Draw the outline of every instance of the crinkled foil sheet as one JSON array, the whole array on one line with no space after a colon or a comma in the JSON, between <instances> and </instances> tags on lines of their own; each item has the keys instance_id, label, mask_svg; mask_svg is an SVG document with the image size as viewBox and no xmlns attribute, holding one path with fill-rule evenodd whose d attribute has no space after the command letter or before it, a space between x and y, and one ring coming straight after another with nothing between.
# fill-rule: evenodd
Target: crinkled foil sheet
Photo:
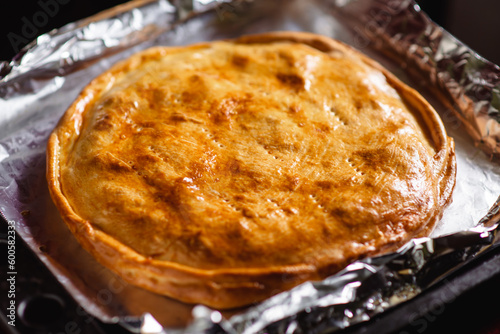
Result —
<instances>
[{"instance_id":1,"label":"crinkled foil sheet","mask_svg":"<svg viewBox=\"0 0 500 334\"><path fill-rule=\"evenodd\" d=\"M499 152L500 68L481 57L429 20L412 0L222 1L205 0L191 1L140 0L131 2L39 37L11 61L0 64L0 212L8 221L15 221L18 233L79 303L86 313L108 323L118 323L135 333L297 333L330 332L363 322L421 293L470 261L497 246L499 226L500 167L495 160ZM132 287L98 264L82 249L66 229L49 197L45 177L45 147L48 136L60 117L82 88L94 77L111 66L115 62L149 46L185 44L273 30L303 30L323 34L342 40L380 61L398 76L420 90L438 110L450 135L454 137L457 148L458 176L452 204L431 237L413 240L396 252L355 262L337 274L320 282L308 282L249 308L222 313L202 306L190 306Z\"/></svg>"}]
</instances>

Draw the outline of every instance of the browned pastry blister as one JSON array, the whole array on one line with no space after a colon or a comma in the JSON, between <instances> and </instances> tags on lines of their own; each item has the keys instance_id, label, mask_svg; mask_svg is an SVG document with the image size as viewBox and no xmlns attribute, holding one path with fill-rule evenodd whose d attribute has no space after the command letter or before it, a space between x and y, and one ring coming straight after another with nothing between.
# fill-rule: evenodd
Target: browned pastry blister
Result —
<instances>
[{"instance_id":1,"label":"browned pastry blister","mask_svg":"<svg viewBox=\"0 0 500 334\"><path fill-rule=\"evenodd\" d=\"M49 139L47 176L52 197L63 219L79 241L96 259L131 283L188 303L201 303L218 308L231 308L257 302L308 280L320 280L338 271L356 259L395 249L412 238L429 234L449 201L455 181L455 161L453 141L448 137L437 113L422 97L372 60L337 41L309 33L277 32L181 47L157 47L143 51L117 64L91 82L66 112Z\"/></svg>"}]
</instances>

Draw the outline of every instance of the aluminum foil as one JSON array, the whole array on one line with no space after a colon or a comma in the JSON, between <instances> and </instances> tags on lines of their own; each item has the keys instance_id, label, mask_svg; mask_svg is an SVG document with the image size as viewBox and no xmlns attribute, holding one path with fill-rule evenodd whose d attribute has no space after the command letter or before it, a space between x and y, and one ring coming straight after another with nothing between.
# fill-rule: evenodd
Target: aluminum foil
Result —
<instances>
[{"instance_id":1,"label":"aluminum foil","mask_svg":"<svg viewBox=\"0 0 500 334\"><path fill-rule=\"evenodd\" d=\"M117 323L135 333L295 333L332 332L367 320L418 295L472 259L495 247L498 240L500 209L500 166L489 158L498 156L500 93L500 69L479 56L428 19L412 0L294 0L286 1L145 0L131 2L87 19L73 23L39 37L10 62L0 62L0 215L16 225L17 232L79 303L83 313L109 323ZM439 112L449 133L456 142L458 173L453 200L430 238L415 239L396 252L355 262L337 274L320 282L308 282L249 308L223 312L200 306L187 305L131 286L97 263L79 245L64 225L50 199L45 178L45 147L47 139L59 118L85 85L94 77L111 66L115 62L152 45L179 45L274 30L298 30L309 31L337 38L357 48L379 61L403 80L420 90Z\"/></svg>"},{"instance_id":2,"label":"aluminum foil","mask_svg":"<svg viewBox=\"0 0 500 334\"><path fill-rule=\"evenodd\" d=\"M430 20L413 1L391 0L372 1L354 0L336 0L335 5L341 4L344 19L354 23L353 27L358 37L357 44L362 47L369 45L378 49L396 61L412 75L433 84L434 93L448 109L454 112L460 123L473 139L475 143L491 156L498 158L500 151L500 129L498 125L500 118L500 68L480 56Z\"/></svg>"}]
</instances>

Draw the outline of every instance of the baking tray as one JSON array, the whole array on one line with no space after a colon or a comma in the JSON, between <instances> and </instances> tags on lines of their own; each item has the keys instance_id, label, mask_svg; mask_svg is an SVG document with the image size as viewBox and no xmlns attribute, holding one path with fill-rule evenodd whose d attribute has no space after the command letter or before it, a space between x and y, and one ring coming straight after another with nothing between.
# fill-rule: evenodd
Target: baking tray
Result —
<instances>
[{"instance_id":1,"label":"baking tray","mask_svg":"<svg viewBox=\"0 0 500 334\"><path fill-rule=\"evenodd\" d=\"M464 242L471 238L479 242L478 247L470 247L466 251L462 252L460 251L457 253L453 253L453 256L463 256L463 261L475 262L475 259L478 255L486 253L482 252L483 246L490 245L496 238L496 231L494 230L489 230L488 232L484 232L488 235L485 235L484 239L480 239L484 237L482 237L482 231L481 233L477 233L478 231L473 232L469 233L465 233L465 234L456 238L453 238L453 240L449 239L445 238L446 239L441 239L440 243L442 247L445 243L450 243L450 240L453 241L458 242L456 241ZM437 277L430 275L438 282L434 285L427 285L426 283L427 288L413 299L402 304L401 303L397 309L398 310L404 310L405 306L406 305L410 305L415 301L417 301L430 293L435 289L437 289L436 285L441 284L441 283L438 278L442 273L438 273ZM192 12L189 11L193 9L194 8L184 7L183 8L184 5L190 3L188 2L179 2L181 10L176 14L180 16L181 20L184 19L189 19ZM436 268L436 266L444 265L452 263L456 266L457 260L458 259L452 259L444 257L445 258L438 258L436 263L433 264L433 268ZM223 6L222 8L224 9L219 8L218 15L227 15L231 16L236 13L232 12L237 8L229 6L231 7L225 7L226 9L225 10ZM387 316L388 316L393 312L397 312L393 310L391 311L392 308L389 305L385 308L386 312L382 312L382 314L380 315L374 315L373 317L376 319L382 319ZM122 326L124 320L128 325L133 327L134 323L134 321L142 321L139 319L131 318L133 319L120 319L122 322ZM333 316L328 318L323 319L323 322L327 327L328 323L334 318ZM424 247L424 248L430 245L425 241L422 243L420 243L416 246L420 247ZM453 268L453 265L449 268L453 271L453 269L457 269L457 270L461 271L465 270L466 267ZM217 327L217 324L215 322L212 324L208 323L208 327L213 326ZM465 291L471 288L471 286L467 287L467 283L463 286L465 287L464 290ZM396 318L389 324L394 324L398 323L397 319ZM110 51L112 55L113 52L117 52L116 49L111 48ZM445 277L448 279L450 279L449 272L445 270L445 272L448 276ZM367 265L369 266L376 262L369 263L365 263L361 265ZM451 122L453 118L448 118L450 119L445 119L445 121ZM487 246L489 252L493 248L495 247L491 246L491 247ZM354 326L352 330L356 330L355 322L352 322ZM369 328L369 327L368 323L366 326L359 327L362 328ZM396 58L401 55L396 54L392 54ZM9 71L7 67L3 67L4 71ZM79 22L78 24L84 25L86 23L84 22ZM20 73L20 75L30 75L27 73ZM301 320L307 321L307 316L306 316ZM400 3L411 3L408 1L403 1ZM382 17L376 17L379 19L384 19L383 15ZM357 42L362 42L367 40L363 40L361 39ZM151 33L155 33L155 31L150 30L149 32ZM332 22L325 22L328 24L332 24ZM382 260L374 260L376 261L382 261L383 263L383 258ZM210 317L210 313L206 313L209 317ZM373 3L377 3L377 1L372 1ZM421 309L425 311L425 308L419 308ZM378 2L382 3L385 1L380 1ZM282 24L286 25L286 21ZM61 281L61 277L59 277L59 281ZM50 60L50 57L48 57L47 60ZM459 106L451 106L454 107L461 107ZM377 321L372 322L377 324ZM208 332L212 329L207 329ZM458 275L455 273L451 275ZM321 326L317 327L315 328L321 328ZM139 36L132 36L135 37L141 37ZM343 1L347 3L349 1ZM368 31L371 33L374 31ZM31 47L37 47L32 45ZM44 167L41 164L40 167ZM35 187L38 184L34 184ZM495 216L494 212L492 216ZM42 252L44 251L42 250L38 250ZM486 280L489 277L485 277ZM418 330L421 328L415 328ZM410 319L407 321L411 322ZM387 326L390 327L395 327L393 326ZM394 23L394 20L391 21ZM40 40L43 42L43 39ZM450 260L454 260L455 261L450 261ZM307 19L311 19L310 17ZM118 48L119 50L119 46L118 44ZM389 311L388 313L387 311L388 309ZM381 22L384 23L384 21ZM452 111L451 108L450 111ZM206 317L205 320L207 320ZM398 322L401 323L401 321ZM226 3L221 3L224 4ZM16 65L15 63L14 66ZM70 70L71 72L71 67ZM421 242L423 241L418 241ZM329 327L332 328L334 327Z\"/></svg>"},{"instance_id":2,"label":"baking tray","mask_svg":"<svg viewBox=\"0 0 500 334\"><path fill-rule=\"evenodd\" d=\"M362 324L337 332L342 334L387 333L490 333L494 333L500 324L497 308L484 301L500 300L500 247L482 255L431 289L391 310ZM19 278L17 285L19 302L29 304L31 309L29 315L19 314L16 327L8 326L4 313L0 314L0 332L7 334L77 333L84 334L128 334L129 332L118 324L106 324L86 313L76 301L69 295L52 274L21 240L17 248L22 261L18 271ZM6 257L6 241L7 223L0 217L0 245L2 258ZM3 261L0 265L0 278L3 283L6 264ZM3 296L7 293L6 286L1 284L0 291ZM0 307L6 309L5 299L0 299ZM212 333L217 333L218 328L213 328Z\"/></svg>"}]
</instances>

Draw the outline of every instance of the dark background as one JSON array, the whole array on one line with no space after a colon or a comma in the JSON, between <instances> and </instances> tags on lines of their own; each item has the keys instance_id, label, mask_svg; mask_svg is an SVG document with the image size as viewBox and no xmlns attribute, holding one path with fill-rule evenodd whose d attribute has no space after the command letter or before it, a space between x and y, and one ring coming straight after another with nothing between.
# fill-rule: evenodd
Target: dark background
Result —
<instances>
[{"instance_id":1,"label":"dark background","mask_svg":"<svg viewBox=\"0 0 500 334\"><path fill-rule=\"evenodd\" d=\"M0 7L0 60L9 60L25 45L41 34L62 26L68 23L94 14L102 10L124 2L123 0L23 0L2 0ZM417 0L423 10L428 13L430 17L476 51L481 55L499 65L500 62L500 1L496 0ZM48 14L40 14L40 10Z\"/></svg>"}]
</instances>

